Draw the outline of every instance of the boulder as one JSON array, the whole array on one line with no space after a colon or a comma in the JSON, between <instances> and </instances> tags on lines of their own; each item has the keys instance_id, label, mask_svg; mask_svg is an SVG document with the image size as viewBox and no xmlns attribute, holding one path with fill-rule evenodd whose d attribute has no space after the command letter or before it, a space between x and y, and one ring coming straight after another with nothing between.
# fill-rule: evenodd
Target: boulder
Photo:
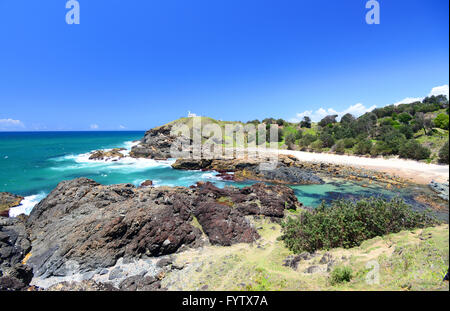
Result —
<instances>
[{"instance_id":1,"label":"boulder","mask_svg":"<svg viewBox=\"0 0 450 311\"><path fill-rule=\"evenodd\" d=\"M301 206L292 189L284 186L272 186L257 184L242 189L231 187L220 189L209 183L201 183L192 188L178 187L136 187L130 184L104 186L86 178L79 178L71 181L63 181L43 200L35 206L26 222L33 248L32 254L27 263L34 269L35 276L45 279L52 276L64 276L101 270L115 265L119 258L134 259L144 256L160 256L170 254L191 247L203 246L205 233L210 243L223 246L244 242L249 243L260 237L246 217L248 215L259 215L271 217L284 217L284 209L295 209Z\"/></svg>"},{"instance_id":2,"label":"boulder","mask_svg":"<svg viewBox=\"0 0 450 311\"><path fill-rule=\"evenodd\" d=\"M143 182L139 185L142 187L149 187L153 186L153 181L149 180L147 180Z\"/></svg>"},{"instance_id":3,"label":"boulder","mask_svg":"<svg viewBox=\"0 0 450 311\"><path fill-rule=\"evenodd\" d=\"M21 201L25 198L24 197L13 194L6 192L0 192L0 216L7 217L9 216L9 209L16 206L20 205Z\"/></svg>"},{"instance_id":4,"label":"boulder","mask_svg":"<svg viewBox=\"0 0 450 311\"><path fill-rule=\"evenodd\" d=\"M26 288L30 282L33 276L33 272L31 268L24 263L25 257L31 249L31 244L24 224L21 218L10 218L0 217L0 290L21 290Z\"/></svg>"},{"instance_id":5,"label":"boulder","mask_svg":"<svg viewBox=\"0 0 450 311\"><path fill-rule=\"evenodd\" d=\"M99 150L92 152L89 158L91 160L104 160L104 161L121 159L122 158L126 156L124 154L119 151L121 151L127 150L124 148L115 148L113 149L108 151L104 150Z\"/></svg>"}]
</instances>

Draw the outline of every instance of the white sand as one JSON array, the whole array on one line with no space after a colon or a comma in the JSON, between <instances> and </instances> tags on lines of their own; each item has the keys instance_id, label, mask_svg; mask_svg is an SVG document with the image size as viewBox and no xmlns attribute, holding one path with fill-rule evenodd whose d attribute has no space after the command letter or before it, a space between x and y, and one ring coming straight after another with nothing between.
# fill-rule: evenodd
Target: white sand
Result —
<instances>
[{"instance_id":1,"label":"white sand","mask_svg":"<svg viewBox=\"0 0 450 311\"><path fill-rule=\"evenodd\" d=\"M420 184L428 184L433 180L439 182L446 182L449 178L449 166L447 165L428 164L412 160L407 160L396 158L370 158L354 156L323 153L316 153L299 151L283 150L279 150L279 154L289 154L294 156L303 161L311 162L328 163L358 167L389 173Z\"/></svg>"}]
</instances>

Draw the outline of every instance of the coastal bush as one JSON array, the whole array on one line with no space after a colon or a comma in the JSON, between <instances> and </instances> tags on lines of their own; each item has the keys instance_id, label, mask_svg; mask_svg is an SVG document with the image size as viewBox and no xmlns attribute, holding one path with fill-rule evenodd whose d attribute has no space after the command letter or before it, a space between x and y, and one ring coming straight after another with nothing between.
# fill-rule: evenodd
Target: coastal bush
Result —
<instances>
[{"instance_id":1,"label":"coastal bush","mask_svg":"<svg viewBox=\"0 0 450 311\"><path fill-rule=\"evenodd\" d=\"M402 158L407 158L417 160L421 160L429 158L431 154L431 152L427 147L423 146L418 142L415 140L410 140L400 147L399 152L399 156Z\"/></svg>"},{"instance_id":2,"label":"coastal bush","mask_svg":"<svg viewBox=\"0 0 450 311\"><path fill-rule=\"evenodd\" d=\"M305 134L300 141L300 146L304 147L308 147L311 143L317 140L317 137L311 134Z\"/></svg>"},{"instance_id":3,"label":"coastal bush","mask_svg":"<svg viewBox=\"0 0 450 311\"><path fill-rule=\"evenodd\" d=\"M322 149L324 146L322 141L320 140L316 140L311 144L311 148L316 151L322 151Z\"/></svg>"},{"instance_id":4,"label":"coastal bush","mask_svg":"<svg viewBox=\"0 0 450 311\"><path fill-rule=\"evenodd\" d=\"M353 272L351 268L347 266L341 266L334 268L330 276L330 281L331 285L342 284L340 283L350 282L353 276Z\"/></svg>"},{"instance_id":5,"label":"coastal bush","mask_svg":"<svg viewBox=\"0 0 450 311\"><path fill-rule=\"evenodd\" d=\"M300 123L300 127L303 128L311 128L311 119L308 117L306 115Z\"/></svg>"},{"instance_id":6,"label":"coastal bush","mask_svg":"<svg viewBox=\"0 0 450 311\"><path fill-rule=\"evenodd\" d=\"M401 146L405 144L407 140L405 136L397 130L391 130L384 135L383 134L382 139L384 143L384 147L383 154L398 154Z\"/></svg>"},{"instance_id":7,"label":"coastal bush","mask_svg":"<svg viewBox=\"0 0 450 311\"><path fill-rule=\"evenodd\" d=\"M333 151L339 154L344 154L345 152L345 147L346 149L345 145L344 140L339 140L333 147Z\"/></svg>"},{"instance_id":8,"label":"coastal bush","mask_svg":"<svg viewBox=\"0 0 450 311\"><path fill-rule=\"evenodd\" d=\"M335 141L333 137L330 133L325 132L320 135L320 140L322 141L323 145L323 147L328 148L332 147L335 143Z\"/></svg>"},{"instance_id":9,"label":"coastal bush","mask_svg":"<svg viewBox=\"0 0 450 311\"><path fill-rule=\"evenodd\" d=\"M440 150L439 153L439 162L447 164L449 164L449 142L447 141Z\"/></svg>"},{"instance_id":10,"label":"coastal bush","mask_svg":"<svg viewBox=\"0 0 450 311\"><path fill-rule=\"evenodd\" d=\"M319 126L324 127L328 126L329 124L333 124L337 122L336 119L339 116L337 115L327 115L329 116L325 116L319 123L318 122Z\"/></svg>"},{"instance_id":11,"label":"coastal bush","mask_svg":"<svg viewBox=\"0 0 450 311\"><path fill-rule=\"evenodd\" d=\"M435 126L442 129L447 130L449 129L449 115L445 114L446 113L441 113L435 118L434 123Z\"/></svg>"},{"instance_id":12,"label":"coastal bush","mask_svg":"<svg viewBox=\"0 0 450 311\"><path fill-rule=\"evenodd\" d=\"M343 140L345 148L353 148L355 146L356 142L357 141L353 138L346 138Z\"/></svg>"},{"instance_id":13,"label":"coastal bush","mask_svg":"<svg viewBox=\"0 0 450 311\"><path fill-rule=\"evenodd\" d=\"M286 144L290 149L291 145L294 145L295 144L296 140L295 134L292 133L288 133L285 138L285 142Z\"/></svg>"},{"instance_id":14,"label":"coastal bush","mask_svg":"<svg viewBox=\"0 0 450 311\"><path fill-rule=\"evenodd\" d=\"M367 139L364 139L360 141L355 145L355 149L354 150L356 154L363 155L370 153L372 147L372 143L371 140Z\"/></svg>"},{"instance_id":15,"label":"coastal bush","mask_svg":"<svg viewBox=\"0 0 450 311\"><path fill-rule=\"evenodd\" d=\"M427 227L436 224L437 220L428 213L416 212L401 199L395 198L389 201L379 198L372 197L357 201L345 200L334 201L329 207L325 203L311 211L306 211L294 218L289 217L282 224L283 232L281 238L289 249L297 254L304 251L311 252L321 249L329 249L339 247L349 248L359 246L362 241L391 233L396 233L402 230Z\"/></svg>"},{"instance_id":16,"label":"coastal bush","mask_svg":"<svg viewBox=\"0 0 450 311\"><path fill-rule=\"evenodd\" d=\"M403 123L408 124L411 119L412 121L412 116L408 113L406 112L404 112L399 115L398 116L398 120Z\"/></svg>"}]
</instances>

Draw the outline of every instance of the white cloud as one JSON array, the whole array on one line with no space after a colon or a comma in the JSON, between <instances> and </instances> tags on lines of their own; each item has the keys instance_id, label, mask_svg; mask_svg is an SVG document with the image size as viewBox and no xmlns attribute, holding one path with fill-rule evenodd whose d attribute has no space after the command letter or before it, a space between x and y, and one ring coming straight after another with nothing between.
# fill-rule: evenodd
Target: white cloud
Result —
<instances>
[{"instance_id":1,"label":"white cloud","mask_svg":"<svg viewBox=\"0 0 450 311\"><path fill-rule=\"evenodd\" d=\"M91 124L90 127L90 129L97 129L100 127L96 124Z\"/></svg>"},{"instance_id":2,"label":"white cloud","mask_svg":"<svg viewBox=\"0 0 450 311\"><path fill-rule=\"evenodd\" d=\"M448 98L450 98L449 95L449 85L444 85L442 86L434 87L427 96L433 96L444 95ZM426 97L407 97L402 100L395 103L393 104L396 106L402 104L407 104L419 101L421 101Z\"/></svg>"},{"instance_id":3,"label":"white cloud","mask_svg":"<svg viewBox=\"0 0 450 311\"><path fill-rule=\"evenodd\" d=\"M290 119L291 122L298 122L306 116L310 117L313 122L318 122L323 118L328 115L338 115L338 120L344 115L348 113L353 114L356 118L360 116L367 112L370 112L377 107L374 105L370 107L366 107L361 103L357 103L340 112L339 112L332 108L326 108L328 109L320 108L316 111L308 110L301 113L297 113L296 118Z\"/></svg>"},{"instance_id":4,"label":"white cloud","mask_svg":"<svg viewBox=\"0 0 450 311\"><path fill-rule=\"evenodd\" d=\"M448 99L449 97L449 85L444 85L442 86L434 87L431 91L429 95L427 96L432 96L445 95Z\"/></svg>"},{"instance_id":5,"label":"white cloud","mask_svg":"<svg viewBox=\"0 0 450 311\"><path fill-rule=\"evenodd\" d=\"M16 120L9 118L7 119L0 119L0 129L4 130L8 129L8 130L20 128L24 128L26 126L20 120Z\"/></svg>"},{"instance_id":6,"label":"white cloud","mask_svg":"<svg viewBox=\"0 0 450 311\"><path fill-rule=\"evenodd\" d=\"M422 101L423 99L423 97L407 97L402 100L395 103L393 104L396 106L400 105L401 104L409 104L415 102Z\"/></svg>"},{"instance_id":7,"label":"white cloud","mask_svg":"<svg viewBox=\"0 0 450 311\"><path fill-rule=\"evenodd\" d=\"M126 127L122 125L119 125L119 129L126 129Z\"/></svg>"}]
</instances>

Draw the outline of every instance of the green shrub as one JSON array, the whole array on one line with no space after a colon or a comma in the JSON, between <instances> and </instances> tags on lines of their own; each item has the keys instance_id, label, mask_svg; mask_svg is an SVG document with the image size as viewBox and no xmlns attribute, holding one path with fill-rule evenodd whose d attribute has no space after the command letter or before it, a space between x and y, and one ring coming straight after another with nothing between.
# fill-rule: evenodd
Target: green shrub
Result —
<instances>
[{"instance_id":1,"label":"green shrub","mask_svg":"<svg viewBox=\"0 0 450 311\"><path fill-rule=\"evenodd\" d=\"M433 225L437 223L436 219L427 213L414 212L402 199L396 198L389 201L381 198L367 198L356 202L349 200L336 200L329 206L324 204L311 211L306 211L294 218L288 217L286 221L281 224L283 232L281 238L289 249L297 254L304 251L311 252L321 249L329 249L339 247L349 248L359 246L362 241L391 233L396 233L405 229L421 228Z\"/></svg>"},{"instance_id":2,"label":"green shrub","mask_svg":"<svg viewBox=\"0 0 450 311\"><path fill-rule=\"evenodd\" d=\"M342 266L344 267L337 267L332 270L330 277L330 281L331 285L334 285L346 282L350 282L353 276L353 272L351 268L347 266Z\"/></svg>"},{"instance_id":3,"label":"green shrub","mask_svg":"<svg viewBox=\"0 0 450 311\"><path fill-rule=\"evenodd\" d=\"M343 140L339 140L334 146L333 148L335 153L336 152L338 154L344 154L345 152L345 144Z\"/></svg>"},{"instance_id":4,"label":"green shrub","mask_svg":"<svg viewBox=\"0 0 450 311\"><path fill-rule=\"evenodd\" d=\"M398 116L399 121L403 123L408 124L411 119L412 121L412 116L408 113L406 112L404 112L399 115Z\"/></svg>"},{"instance_id":5,"label":"green shrub","mask_svg":"<svg viewBox=\"0 0 450 311\"><path fill-rule=\"evenodd\" d=\"M427 147L423 146L418 142L415 140L408 140L404 145L400 147L399 152L399 156L402 158L406 158L418 160L421 160L429 158L431 154L431 152Z\"/></svg>"},{"instance_id":6,"label":"green shrub","mask_svg":"<svg viewBox=\"0 0 450 311\"><path fill-rule=\"evenodd\" d=\"M448 140L440 150L439 153L439 162L447 164L449 164L449 143Z\"/></svg>"},{"instance_id":7,"label":"green shrub","mask_svg":"<svg viewBox=\"0 0 450 311\"><path fill-rule=\"evenodd\" d=\"M447 130L449 129L449 115L445 114L446 113L441 113L435 118L434 123L435 126L442 129Z\"/></svg>"},{"instance_id":8,"label":"green shrub","mask_svg":"<svg viewBox=\"0 0 450 311\"><path fill-rule=\"evenodd\" d=\"M323 142L321 140L317 140L315 141L311 144L311 148L316 151L321 151L324 146Z\"/></svg>"},{"instance_id":9,"label":"green shrub","mask_svg":"<svg viewBox=\"0 0 450 311\"><path fill-rule=\"evenodd\" d=\"M335 141L332 135L328 133L322 133L320 136L320 140L322 141L323 145L323 147L327 148L332 147L335 143Z\"/></svg>"},{"instance_id":10,"label":"green shrub","mask_svg":"<svg viewBox=\"0 0 450 311\"><path fill-rule=\"evenodd\" d=\"M344 141L345 148L353 148L355 146L356 142L357 141L353 138L346 138L342 141Z\"/></svg>"},{"instance_id":11,"label":"green shrub","mask_svg":"<svg viewBox=\"0 0 450 311\"><path fill-rule=\"evenodd\" d=\"M301 147L307 147L313 142L317 140L317 137L315 135L309 134L304 134L302 138L299 143Z\"/></svg>"},{"instance_id":12,"label":"green shrub","mask_svg":"<svg viewBox=\"0 0 450 311\"><path fill-rule=\"evenodd\" d=\"M296 139L295 134L291 133L288 133L285 138L285 142L288 147L290 147L290 146L295 144Z\"/></svg>"},{"instance_id":13,"label":"green shrub","mask_svg":"<svg viewBox=\"0 0 450 311\"><path fill-rule=\"evenodd\" d=\"M363 139L355 145L355 150L354 150L356 154L364 155L370 153L372 147L372 143L371 140L367 139Z\"/></svg>"}]
</instances>

